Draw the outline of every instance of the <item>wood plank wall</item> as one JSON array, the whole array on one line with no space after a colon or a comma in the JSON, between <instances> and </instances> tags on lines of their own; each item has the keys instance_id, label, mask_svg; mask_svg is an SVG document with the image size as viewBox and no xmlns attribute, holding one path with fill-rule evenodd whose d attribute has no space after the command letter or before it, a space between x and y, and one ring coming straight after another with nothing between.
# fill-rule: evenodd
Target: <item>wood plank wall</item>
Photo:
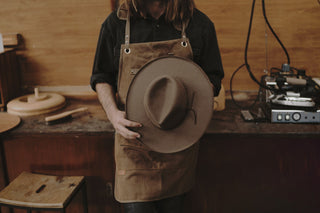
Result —
<instances>
[{"instance_id":1,"label":"wood plank wall","mask_svg":"<svg viewBox=\"0 0 320 213\"><path fill-rule=\"evenodd\" d=\"M291 61L290 65L297 68L302 68L306 70L307 75L320 77L320 4L318 0L267 0L265 2L266 14L271 25L286 48L290 56ZM197 6L211 18L215 24L222 56L225 73L224 85L229 89L229 81L234 70L244 63L244 54L245 46L249 24L252 0L245 0L240 1L228 0L221 1L217 0L196 0ZM263 16L262 9L262 1L258 0L255 5L255 10L248 52L248 61L255 76L259 79L264 73L264 69L274 67L280 68L282 64L288 62L283 50L266 26ZM254 90L258 88L248 75L246 69L242 69L234 78L233 89L238 90Z\"/></svg>"},{"instance_id":2,"label":"wood plank wall","mask_svg":"<svg viewBox=\"0 0 320 213\"><path fill-rule=\"evenodd\" d=\"M69 85L88 85L96 46L100 27L102 23L111 10L111 1L109 0L19 0L10 1L4 0L0 0L0 12L1 16L0 23L0 33L18 33L22 34L25 44L25 50L21 51L23 55L22 64L22 79L25 87L32 87L37 85L44 86Z\"/></svg>"},{"instance_id":3,"label":"wood plank wall","mask_svg":"<svg viewBox=\"0 0 320 213\"><path fill-rule=\"evenodd\" d=\"M21 33L25 42L25 50L20 51L23 56L22 63L23 67L22 74L23 87L73 85L88 85L99 31L102 22L110 12L113 3L108 0L18 0L11 1L5 0L0 0L0 33ZM306 69L309 76L320 76L320 5L318 0L268 0L266 3L267 15L271 24L290 54L292 66ZM215 23L225 71L226 75L223 83L228 90L230 78L234 70L244 62L244 51L252 1L212 0L195 0L197 6L211 18ZM281 63L286 63L286 58L282 50L264 23L261 7L261 1L257 1L249 49L249 62L255 75L260 78L264 69L272 67L281 67ZM257 86L249 77L244 69L235 77L233 87L237 90L256 90ZM266 48L267 52L268 63L266 65ZM267 31L267 47L265 35Z\"/></svg>"}]
</instances>

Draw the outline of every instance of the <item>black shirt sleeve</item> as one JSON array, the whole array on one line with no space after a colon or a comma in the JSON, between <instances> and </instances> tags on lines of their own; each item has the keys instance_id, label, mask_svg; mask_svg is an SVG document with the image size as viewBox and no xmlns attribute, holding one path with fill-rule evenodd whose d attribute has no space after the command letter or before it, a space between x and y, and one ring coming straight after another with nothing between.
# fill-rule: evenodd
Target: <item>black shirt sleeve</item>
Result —
<instances>
[{"instance_id":1,"label":"black shirt sleeve","mask_svg":"<svg viewBox=\"0 0 320 213\"><path fill-rule=\"evenodd\" d=\"M218 44L217 37L214 24L205 14L200 11L196 9L187 29L187 37L189 37L191 44L193 50L194 60L204 71L207 75L214 86L214 95L217 96L221 88L221 81L224 76L224 72Z\"/></svg>"},{"instance_id":2,"label":"black shirt sleeve","mask_svg":"<svg viewBox=\"0 0 320 213\"><path fill-rule=\"evenodd\" d=\"M116 91L116 78L114 60L115 54L114 56L115 35L116 31L114 29L116 24L115 14L111 13L101 27L100 33L96 50L93 68L91 77L90 84L94 91L97 83L109 83Z\"/></svg>"},{"instance_id":3,"label":"black shirt sleeve","mask_svg":"<svg viewBox=\"0 0 320 213\"><path fill-rule=\"evenodd\" d=\"M211 21L206 32L203 36L204 45L202 49L202 53L201 53L199 62L201 67L204 69L208 76L214 86L214 93L216 97L218 95L221 88L221 81L224 76L224 72L219 48L216 34L214 25Z\"/></svg>"}]
</instances>

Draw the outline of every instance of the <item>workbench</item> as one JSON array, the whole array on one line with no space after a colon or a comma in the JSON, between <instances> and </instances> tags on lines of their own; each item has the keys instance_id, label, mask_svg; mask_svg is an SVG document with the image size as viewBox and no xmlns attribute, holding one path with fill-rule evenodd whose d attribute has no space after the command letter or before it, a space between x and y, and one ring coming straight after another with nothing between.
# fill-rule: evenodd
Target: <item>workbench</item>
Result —
<instances>
[{"instance_id":1,"label":"workbench","mask_svg":"<svg viewBox=\"0 0 320 213\"><path fill-rule=\"evenodd\" d=\"M205 134L201 140L195 187L186 197L185 212L214 213L243 213L270 212L274 213L295 212L319 213L320 206L320 124L272 124L268 122L244 122L240 115L240 111L231 101L227 100L225 110L214 113L212 120ZM19 126L3 135L1 139L7 168L3 168L2 180L6 175L10 182L23 171L27 171L58 175L83 175L87 178L89 213L116 212L121 212L121 209L113 197L114 166L113 145L113 136L114 130L95 96L88 97L68 97L66 106L60 112L86 106L89 111L80 113L74 115L72 120L59 124L47 125L44 120L45 116L52 115L58 112L38 116L22 117L22 121ZM81 212L81 198L75 200L67 212Z\"/></svg>"}]
</instances>

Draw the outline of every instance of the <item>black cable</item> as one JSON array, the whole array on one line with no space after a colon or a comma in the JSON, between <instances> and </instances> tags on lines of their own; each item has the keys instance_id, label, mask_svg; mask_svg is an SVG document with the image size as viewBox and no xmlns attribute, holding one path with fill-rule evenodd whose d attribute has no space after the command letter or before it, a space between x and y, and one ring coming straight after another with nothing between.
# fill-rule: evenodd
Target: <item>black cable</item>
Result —
<instances>
[{"instance_id":1,"label":"black cable","mask_svg":"<svg viewBox=\"0 0 320 213\"><path fill-rule=\"evenodd\" d=\"M252 79L260 85L259 91L261 87L261 86L266 87L265 85L260 84L251 72L249 64L248 65L247 55L249 43L251 33L253 17L254 14L255 0L253 0L251 10L249 26L247 36L245 48L245 53L244 60L245 58L245 63L239 66L233 73L230 80L230 93L232 101L238 108L243 109L252 108L256 103L259 97L259 93L254 103L249 106L242 106L239 104L237 102L234 98L232 86L233 79L235 75L242 67L246 66L248 72L251 78Z\"/></svg>"},{"instance_id":2,"label":"black cable","mask_svg":"<svg viewBox=\"0 0 320 213\"><path fill-rule=\"evenodd\" d=\"M244 107L238 104L234 98L232 86L233 79L235 75L241 68L245 66L245 64L243 64L237 68L233 73L230 79L230 93L232 101L238 108L243 109Z\"/></svg>"},{"instance_id":3,"label":"black cable","mask_svg":"<svg viewBox=\"0 0 320 213\"><path fill-rule=\"evenodd\" d=\"M245 59L245 65L249 74L250 78L255 82L261 87L265 89L271 90L275 90L276 89L272 88L260 83L253 74L251 70L250 66L248 62L248 58L247 55L248 51L249 43L251 32L253 19L255 3L255 0L253 0L251 11L250 19L249 24L249 26L248 30L246 43L245 50L244 61Z\"/></svg>"},{"instance_id":4,"label":"black cable","mask_svg":"<svg viewBox=\"0 0 320 213\"><path fill-rule=\"evenodd\" d=\"M266 85L262 83L262 82L265 77L261 78L261 82L260 80L259 82L252 72L250 66L248 62L248 50L251 32L254 13L255 4L256 0L253 0L251 10L249 25L246 42L245 49L244 59L245 63L238 67L234 72L230 80L230 92L233 103L240 108L244 108L245 107L239 105L235 100L233 95L232 86L232 82L235 75L243 66L245 66L248 72L250 77L253 81L259 85L259 91L256 99L253 104L249 106L249 108L253 107L259 98L260 94L262 88L276 92L280 90ZM266 15L265 2L266 1L262 0L262 9L264 18L267 25L270 30L282 48L286 55L287 59L287 64L290 64L290 58L288 53L285 47L271 26ZM282 70L277 68L272 68L271 71L276 70L280 72L274 72L271 74L274 74L282 72Z\"/></svg>"},{"instance_id":5,"label":"black cable","mask_svg":"<svg viewBox=\"0 0 320 213\"><path fill-rule=\"evenodd\" d=\"M248 62L248 57L247 55L248 51L249 43L251 32L253 19L255 3L255 0L253 0L252 5L250 19L249 26L246 43L245 50L245 54L244 58L246 67L250 77L255 82L261 87L272 91L279 91L279 89L276 89L272 87L267 86L258 81L252 72L250 66ZM287 57L287 61L289 65L290 62L290 58L288 53L286 49L282 43L279 38L274 31L271 26L266 15L265 7L265 3L264 0L262 0L262 6L264 18L268 26L272 33L276 38L279 43L283 49Z\"/></svg>"},{"instance_id":6,"label":"black cable","mask_svg":"<svg viewBox=\"0 0 320 213\"><path fill-rule=\"evenodd\" d=\"M253 103L247 106L243 106L239 104L238 103L235 99L234 97L232 85L233 85L233 79L237 72L241 70L245 65L246 64L243 64L237 68L233 73L230 80L230 93L232 101L238 108L243 109L252 109L258 101L260 98L261 91L261 87L259 87L259 89L258 94L256 98L253 102ZM261 80L261 82L264 81L264 76Z\"/></svg>"},{"instance_id":7,"label":"black cable","mask_svg":"<svg viewBox=\"0 0 320 213\"><path fill-rule=\"evenodd\" d=\"M290 64L290 58L288 53L285 47L277 35L274 31L270 24L266 15L265 5L265 1L263 0L262 1L262 9L264 18L267 25L270 30L278 42L281 46L286 55L287 59L287 64Z\"/></svg>"}]
</instances>

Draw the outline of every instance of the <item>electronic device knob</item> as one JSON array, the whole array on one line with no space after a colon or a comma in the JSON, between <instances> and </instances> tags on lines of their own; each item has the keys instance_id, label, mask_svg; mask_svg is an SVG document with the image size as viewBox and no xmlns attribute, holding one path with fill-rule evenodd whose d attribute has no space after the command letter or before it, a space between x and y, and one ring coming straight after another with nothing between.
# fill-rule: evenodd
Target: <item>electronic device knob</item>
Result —
<instances>
[{"instance_id":1,"label":"electronic device knob","mask_svg":"<svg viewBox=\"0 0 320 213\"><path fill-rule=\"evenodd\" d=\"M301 114L298 112L296 112L292 114L292 117L294 121L299 121L301 118Z\"/></svg>"}]
</instances>

